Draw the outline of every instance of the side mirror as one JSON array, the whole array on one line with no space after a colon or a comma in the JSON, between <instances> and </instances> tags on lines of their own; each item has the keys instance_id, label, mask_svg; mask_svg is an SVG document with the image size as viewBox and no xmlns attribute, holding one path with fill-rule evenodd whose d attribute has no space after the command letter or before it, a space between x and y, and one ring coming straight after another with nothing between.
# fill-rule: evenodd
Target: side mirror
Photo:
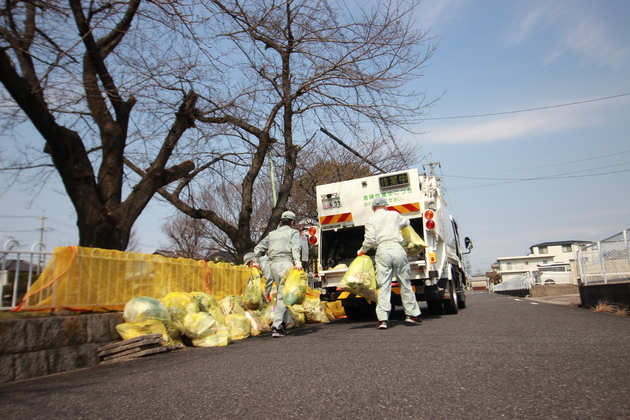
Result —
<instances>
[{"instance_id":1,"label":"side mirror","mask_svg":"<svg viewBox=\"0 0 630 420\"><path fill-rule=\"evenodd\" d=\"M465 237L464 241L465 245L465 248L469 251L465 253L467 254L470 253L473 248L473 244L471 239L469 237Z\"/></svg>"}]
</instances>

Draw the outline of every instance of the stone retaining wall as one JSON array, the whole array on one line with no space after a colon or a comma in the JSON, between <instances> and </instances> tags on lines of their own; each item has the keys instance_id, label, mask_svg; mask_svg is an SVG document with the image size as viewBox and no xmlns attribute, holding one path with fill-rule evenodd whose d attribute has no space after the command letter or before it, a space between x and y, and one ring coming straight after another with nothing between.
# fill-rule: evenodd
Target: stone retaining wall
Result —
<instances>
[{"instance_id":1,"label":"stone retaining wall","mask_svg":"<svg viewBox=\"0 0 630 420\"><path fill-rule=\"evenodd\" d=\"M96 366L99 362L96 350L100 346L121 339L114 326L123 323L122 313L103 313L66 316L53 316L18 319L0 319L0 384L87 367Z\"/></svg>"}]
</instances>

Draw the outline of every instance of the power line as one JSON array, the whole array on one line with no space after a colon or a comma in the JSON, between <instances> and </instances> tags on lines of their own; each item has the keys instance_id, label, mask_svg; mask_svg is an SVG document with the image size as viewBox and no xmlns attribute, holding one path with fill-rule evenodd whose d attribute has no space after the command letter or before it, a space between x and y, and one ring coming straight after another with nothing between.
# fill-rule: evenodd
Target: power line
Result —
<instances>
[{"instance_id":1,"label":"power line","mask_svg":"<svg viewBox=\"0 0 630 420\"><path fill-rule=\"evenodd\" d=\"M549 109L562 107L581 104L611 99L630 95L630 92L617 95L587 100L541 107L501 112L482 114L478 114L458 116L438 117L428 118L424 118L424 120L434 120L457 119L467 118L484 117L518 113Z\"/></svg>"},{"instance_id":2,"label":"power line","mask_svg":"<svg viewBox=\"0 0 630 420\"><path fill-rule=\"evenodd\" d=\"M554 175L546 177L531 178L521 179L513 179L511 180L507 179L497 183L480 185L459 187L450 188L450 190L472 189L476 188L487 187L506 184L513 183L529 181L548 180L562 179L573 178L580 178L609 175L627 172L630 172L630 168L626 170L622 170L602 173L593 174L575 175L571 175L565 176L561 174L559 175ZM503 179L481 178L475 178L477 179L494 180L500 181ZM447 177L450 175L445 175L443 176ZM456 176L450 176L453 177L458 177Z\"/></svg>"},{"instance_id":3,"label":"power line","mask_svg":"<svg viewBox=\"0 0 630 420\"><path fill-rule=\"evenodd\" d=\"M586 162L584 161L595 160L600 159L612 156L617 156L623 154L630 153L630 150L626 151L623 151L605 155L599 156L583 159L571 161L557 163L548 165L543 165L531 167L522 168L505 170L499 171L486 172L473 174L471 175L480 175L500 173L521 171L533 169L538 169L556 166L569 165L567 164Z\"/></svg>"},{"instance_id":4,"label":"power line","mask_svg":"<svg viewBox=\"0 0 630 420\"><path fill-rule=\"evenodd\" d=\"M600 167L587 169L565 173L553 175L537 177L527 178L497 178L477 177L469 176L447 175L443 176L449 176L453 178L478 179L481 180L506 181L525 181L547 179L556 179L573 177L590 176L594 176L599 174L573 175L573 174L591 171L599 169L608 168L615 166L626 165L630 162L625 162L620 164L610 165ZM630 169L614 172L602 173L606 174L630 171Z\"/></svg>"}]
</instances>

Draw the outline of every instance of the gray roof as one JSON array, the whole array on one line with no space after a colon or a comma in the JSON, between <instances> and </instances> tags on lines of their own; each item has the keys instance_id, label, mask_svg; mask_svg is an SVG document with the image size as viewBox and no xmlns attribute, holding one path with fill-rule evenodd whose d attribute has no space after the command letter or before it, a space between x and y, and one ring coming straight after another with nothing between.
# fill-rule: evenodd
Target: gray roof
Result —
<instances>
[{"instance_id":1,"label":"gray roof","mask_svg":"<svg viewBox=\"0 0 630 420\"><path fill-rule=\"evenodd\" d=\"M548 246L567 245L586 243L590 243L593 241L573 240L566 240L564 241L559 241L545 242L537 244L530 246L530 249L534 247Z\"/></svg>"}]
</instances>

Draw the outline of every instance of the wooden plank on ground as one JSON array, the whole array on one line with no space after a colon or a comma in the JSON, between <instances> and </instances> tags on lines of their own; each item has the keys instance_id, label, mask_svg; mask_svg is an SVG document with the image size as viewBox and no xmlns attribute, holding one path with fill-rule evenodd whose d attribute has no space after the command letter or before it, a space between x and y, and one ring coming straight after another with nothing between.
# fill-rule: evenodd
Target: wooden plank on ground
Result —
<instances>
[{"instance_id":1,"label":"wooden plank on ground","mask_svg":"<svg viewBox=\"0 0 630 420\"><path fill-rule=\"evenodd\" d=\"M163 337L163 335L159 333L155 333L157 334L152 334L144 335L125 340L115 342L104 345L97 348L98 352L104 351L112 348L133 343L139 341L152 338L156 338Z\"/></svg>"},{"instance_id":2,"label":"wooden plank on ground","mask_svg":"<svg viewBox=\"0 0 630 420\"><path fill-rule=\"evenodd\" d=\"M127 350L139 347L150 345L154 345L166 342L161 334L157 334L159 337L151 338L146 338L143 340L139 340L129 343L120 342L118 346L113 347L100 351L97 353L99 357L103 357L108 355L126 351ZM148 335L142 337L149 337Z\"/></svg>"},{"instance_id":3,"label":"wooden plank on ground","mask_svg":"<svg viewBox=\"0 0 630 420\"><path fill-rule=\"evenodd\" d=\"M135 359L139 358L143 356L165 352L179 349L184 348L183 344L177 344L170 346L161 346L147 349L143 350L121 357L114 358L107 360L102 361L101 364L106 364L121 361L126 361Z\"/></svg>"}]
</instances>

